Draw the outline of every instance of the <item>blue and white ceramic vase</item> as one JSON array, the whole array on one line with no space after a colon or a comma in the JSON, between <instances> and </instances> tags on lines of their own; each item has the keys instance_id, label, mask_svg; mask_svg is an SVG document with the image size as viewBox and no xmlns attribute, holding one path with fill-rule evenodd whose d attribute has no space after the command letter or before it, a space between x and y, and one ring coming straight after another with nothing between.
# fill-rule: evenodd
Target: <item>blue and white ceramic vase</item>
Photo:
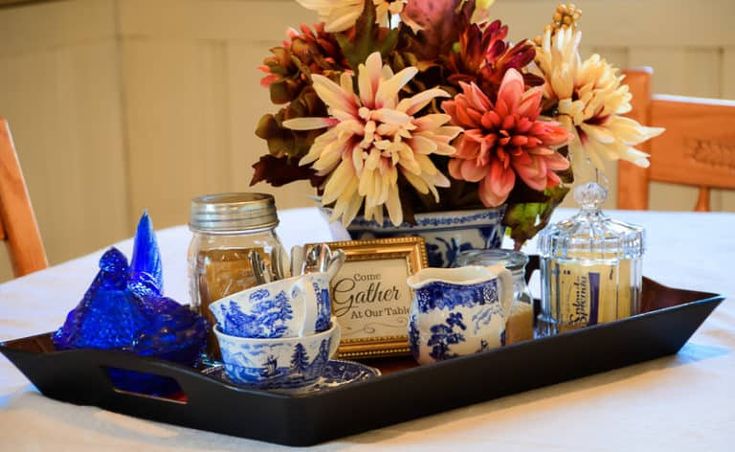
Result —
<instances>
[{"instance_id":1,"label":"blue and white ceramic vase","mask_svg":"<svg viewBox=\"0 0 735 452\"><path fill-rule=\"evenodd\" d=\"M388 219L381 225L374 221L367 221L358 216L346 229L353 240L365 240L375 238L387 238L409 236L420 236L425 239L429 264L432 267L453 267L460 252L471 249L477 249L500 248L505 228L501 223L505 210L505 205L494 209L465 210L425 213L419 213L415 215L416 225L405 223L397 227L392 225Z\"/></svg>"},{"instance_id":2,"label":"blue and white ceramic vase","mask_svg":"<svg viewBox=\"0 0 735 452\"><path fill-rule=\"evenodd\" d=\"M514 298L512 274L501 264L490 266L469 266L449 269L429 268L420 271L408 278L407 282L414 292L409 318L409 346L414 357L421 365L476 353L505 345L505 331Z\"/></svg>"}]
</instances>

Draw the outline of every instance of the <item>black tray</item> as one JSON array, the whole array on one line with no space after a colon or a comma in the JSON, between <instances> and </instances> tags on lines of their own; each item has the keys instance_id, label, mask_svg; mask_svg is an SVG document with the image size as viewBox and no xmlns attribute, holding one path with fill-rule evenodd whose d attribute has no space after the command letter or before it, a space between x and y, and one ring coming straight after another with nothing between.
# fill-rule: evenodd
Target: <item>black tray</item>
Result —
<instances>
[{"instance_id":1,"label":"black tray","mask_svg":"<svg viewBox=\"0 0 735 452\"><path fill-rule=\"evenodd\" d=\"M203 375L196 370L171 363L120 352L93 350L54 351L49 333L1 343L0 350L47 397L80 405L91 405L141 418L198 429L293 446L306 446L456 408L657 358L677 352L724 298L715 294L667 288L644 278L643 295L643 314L616 322L604 324L417 368L411 359L403 358L370 362L385 373L380 377L316 393L297 395L279 394L240 388ZM169 377L177 382L183 393L171 398L153 397L116 390L107 376L107 367L126 369Z\"/></svg>"}]
</instances>

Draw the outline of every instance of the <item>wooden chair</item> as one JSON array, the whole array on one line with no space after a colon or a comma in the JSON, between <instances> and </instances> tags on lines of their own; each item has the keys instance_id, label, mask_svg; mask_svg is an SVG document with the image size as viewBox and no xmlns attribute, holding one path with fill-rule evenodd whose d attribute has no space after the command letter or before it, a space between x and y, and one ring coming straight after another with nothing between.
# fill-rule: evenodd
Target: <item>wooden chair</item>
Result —
<instances>
[{"instance_id":1,"label":"wooden chair","mask_svg":"<svg viewBox=\"0 0 735 452\"><path fill-rule=\"evenodd\" d=\"M664 95L651 95L651 77L653 72L649 67L625 71L626 81L633 96L633 109L629 116L644 124L665 127L666 132L644 144L640 149L651 154L649 169L642 169L622 160L618 167L618 208L648 210L648 194L649 182L656 181L694 186L699 188L699 196L694 211L710 211L710 188L735 189L735 101Z\"/></svg>"},{"instance_id":2,"label":"wooden chair","mask_svg":"<svg viewBox=\"0 0 735 452\"><path fill-rule=\"evenodd\" d=\"M10 258L14 274L17 277L48 267L46 254L17 156L8 124L6 120L0 117L0 240L7 241Z\"/></svg>"}]
</instances>

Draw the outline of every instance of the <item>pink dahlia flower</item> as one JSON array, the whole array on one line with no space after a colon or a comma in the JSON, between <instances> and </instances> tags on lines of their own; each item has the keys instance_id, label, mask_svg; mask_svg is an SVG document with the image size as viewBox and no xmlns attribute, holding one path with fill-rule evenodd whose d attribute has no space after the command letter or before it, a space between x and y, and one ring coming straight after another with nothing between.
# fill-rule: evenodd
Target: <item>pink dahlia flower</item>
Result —
<instances>
[{"instance_id":1,"label":"pink dahlia flower","mask_svg":"<svg viewBox=\"0 0 735 452\"><path fill-rule=\"evenodd\" d=\"M452 118L453 123L463 128L464 132L455 143L457 151L449 163L449 174L456 179L479 183L479 197L485 206L494 207L504 204L515 184L518 175L528 187L539 191L558 185L561 181L555 171L568 170L570 162L554 149L569 142L569 133L558 122L539 120L542 92L541 87L525 90L523 76L514 69L508 69L502 81L495 104L474 84L461 83L463 93L458 94L453 100L443 102L442 107Z\"/></svg>"}]
</instances>

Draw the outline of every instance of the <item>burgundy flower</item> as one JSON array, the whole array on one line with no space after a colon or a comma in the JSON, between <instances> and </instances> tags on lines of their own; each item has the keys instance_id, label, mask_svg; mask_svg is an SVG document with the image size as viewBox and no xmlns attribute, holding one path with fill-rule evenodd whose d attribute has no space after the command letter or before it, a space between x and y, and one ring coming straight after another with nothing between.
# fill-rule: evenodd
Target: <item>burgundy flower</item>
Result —
<instances>
[{"instance_id":1,"label":"burgundy flower","mask_svg":"<svg viewBox=\"0 0 735 452\"><path fill-rule=\"evenodd\" d=\"M510 69L515 69L519 72L534 60L535 50L531 42L524 40L512 46L506 39L509 28L498 20L486 25L470 24L459 37L458 49L450 54L447 65L452 73L448 78L452 82L457 83L461 82L470 83L474 82L490 99L494 99L505 74ZM537 86L543 84L543 79L531 74L522 74L527 86Z\"/></svg>"}]
</instances>

